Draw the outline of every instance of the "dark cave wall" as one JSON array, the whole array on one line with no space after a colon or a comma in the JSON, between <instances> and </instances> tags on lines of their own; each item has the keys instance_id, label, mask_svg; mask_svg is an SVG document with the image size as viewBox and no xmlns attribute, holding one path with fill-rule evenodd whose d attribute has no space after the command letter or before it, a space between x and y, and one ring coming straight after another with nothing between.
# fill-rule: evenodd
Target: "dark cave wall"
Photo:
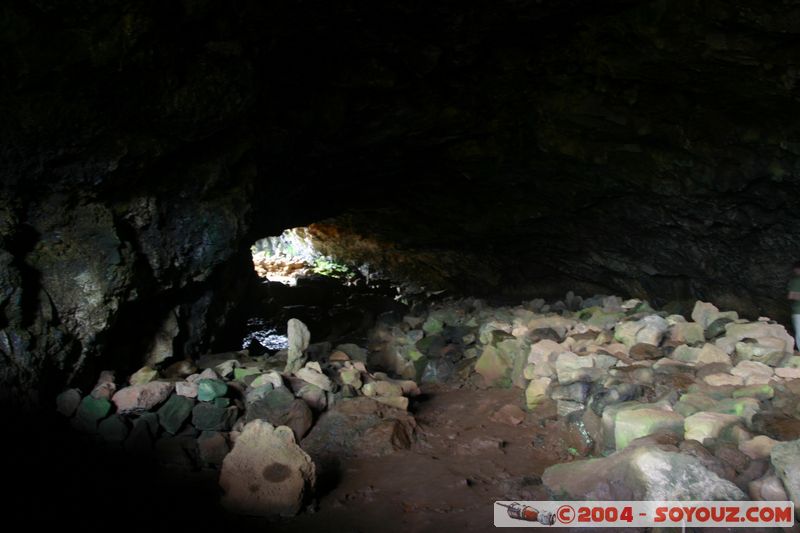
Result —
<instances>
[{"instance_id":1,"label":"dark cave wall","mask_svg":"<svg viewBox=\"0 0 800 533\"><path fill-rule=\"evenodd\" d=\"M604 290L662 301L701 298L751 314L786 318L783 289L800 240L798 221L798 100L800 8L790 1L505 1L464 6L456 2L160 2L13 0L0 5L0 167L3 171L0 221L0 396L17 401L60 388L71 377L80 382L104 365L135 368L167 313L178 308L180 327L175 354L193 354L214 347L224 321L252 275L246 249L257 238L335 215L333 226L390 246L385 264L402 263L400 274L454 291L529 296Z\"/></svg>"}]
</instances>

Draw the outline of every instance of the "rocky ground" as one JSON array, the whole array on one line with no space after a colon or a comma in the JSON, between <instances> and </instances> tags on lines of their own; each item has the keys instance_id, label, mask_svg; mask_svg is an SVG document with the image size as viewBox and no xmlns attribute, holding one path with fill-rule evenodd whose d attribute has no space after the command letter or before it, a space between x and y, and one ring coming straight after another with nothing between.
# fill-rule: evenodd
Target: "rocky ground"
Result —
<instances>
[{"instance_id":1,"label":"rocky ground","mask_svg":"<svg viewBox=\"0 0 800 533\"><path fill-rule=\"evenodd\" d=\"M689 317L652 309L647 302L600 296L584 299L570 295L550 305L539 299L516 306L491 306L480 300L467 299L415 307L406 316L384 315L363 344L309 343L313 333L298 319L288 321L288 349L255 357L245 351L208 355L158 368L145 367L123 380L106 371L87 395L73 388L58 396L57 410L92 441L137 457L154 458L161 466L220 485L222 509L278 521L271 527L291 531L326 525L340 529L367 530L374 524L388 530L485 529L490 525L490 502L497 499L793 500L800 503L800 358L785 327L766 318L749 321L699 301Z\"/></svg>"}]
</instances>

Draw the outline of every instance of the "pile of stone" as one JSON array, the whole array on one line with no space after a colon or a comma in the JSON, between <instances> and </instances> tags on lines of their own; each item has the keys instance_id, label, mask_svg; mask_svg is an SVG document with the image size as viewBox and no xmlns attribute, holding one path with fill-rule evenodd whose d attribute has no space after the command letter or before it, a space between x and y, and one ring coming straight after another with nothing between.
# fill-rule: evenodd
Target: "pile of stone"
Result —
<instances>
[{"instance_id":1,"label":"pile of stone","mask_svg":"<svg viewBox=\"0 0 800 533\"><path fill-rule=\"evenodd\" d=\"M125 386L118 386L113 372L103 372L92 391L83 397L78 389L68 389L57 397L57 410L69 419L75 429L134 454L153 454L164 466L186 468L221 468L220 483L225 491L223 505L237 512L262 515L295 514L311 493L316 476L314 462L304 449L321 457L331 452L327 436L334 431L340 434L338 454L380 454L411 445L416 424L407 411L409 398L420 393L414 381L391 378L385 373L367 371L365 349L353 344L338 345L334 351L328 343L310 345L310 333L303 323L293 318L288 325L289 350L270 358L250 358L245 351L202 356L197 362L181 361L160 371L146 366L129 377Z\"/></svg>"},{"instance_id":2,"label":"pile of stone","mask_svg":"<svg viewBox=\"0 0 800 533\"><path fill-rule=\"evenodd\" d=\"M580 455L602 457L551 467L543 480L555 497L571 499L791 499L800 504L800 456L787 452L800 446L800 357L793 351L794 341L783 326L764 318L754 321L740 319L735 311L722 312L710 303L696 302L690 318L655 310L646 302L598 295L585 301L569 293L565 300L548 307L541 299L514 307L489 308L477 300L452 301L421 316L407 316L402 322L377 329L374 336L376 356L396 374L424 381L461 379L478 387L517 387L524 389L525 405L531 410L550 408L572 428L566 443Z\"/></svg>"},{"instance_id":3,"label":"pile of stone","mask_svg":"<svg viewBox=\"0 0 800 533\"><path fill-rule=\"evenodd\" d=\"M380 455L411 446L416 425L408 410L409 400L420 393L416 383L447 383L479 389L491 387L518 387L525 408L566 422L565 446L587 459L550 467L542 479L554 497L573 499L790 499L800 503L800 357L793 351L794 341L783 326L764 318L752 322L698 301L689 317L655 310L645 301L601 295L583 299L572 294L552 306L539 299L511 307L492 307L477 299L451 301L413 312L399 320L381 321L372 331L367 345L310 343L310 333L302 322L292 319L288 325L289 349L272 357L252 359L244 352L201 356L195 363L180 362L159 371L146 367L135 373L119 391L112 373L103 373L93 391L84 397L74 388L58 396L58 409L79 429L136 452L153 450L162 463L187 467L220 467L226 507L252 514L293 514L313 488L317 469L338 457L361 454Z\"/></svg>"}]
</instances>

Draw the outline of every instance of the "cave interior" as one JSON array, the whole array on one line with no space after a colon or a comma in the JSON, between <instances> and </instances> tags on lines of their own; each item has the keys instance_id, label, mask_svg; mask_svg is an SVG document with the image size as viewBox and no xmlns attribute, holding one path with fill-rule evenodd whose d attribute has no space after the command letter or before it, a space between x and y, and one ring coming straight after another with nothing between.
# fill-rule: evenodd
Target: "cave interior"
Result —
<instances>
[{"instance_id":1,"label":"cave interior","mask_svg":"<svg viewBox=\"0 0 800 533\"><path fill-rule=\"evenodd\" d=\"M0 5L0 166L0 399L11 451L5 454L15 494L10 505L22 516L76 524L258 524L265 519L274 530L368 531L383 526L383 512L402 516L386 530L429 531L457 524L466 531L487 529L493 500L584 499L591 484L569 485L576 474L549 467L630 456L635 446L620 445L620 418L651 427L654 440L635 449L674 461L699 461L721 481L694 499L800 500L800 466L778 452L753 451L752 440L800 448L800 376L787 290L800 245L800 3L793 0L659 0L331 1L185 0L170 2L11 0ZM297 450L308 450L317 472L289 511L237 510L220 458L198 461L216 445L235 456L235 441L256 418L292 427ZM288 390L293 411L276 415L250 396L260 375L280 376L271 391ZM150 382L172 387L158 403L125 411L118 392ZM352 449L331 449L341 429L358 417L382 420ZM619 401L650 404L646 421L616 413L616 446L600 428ZM229 391L204 402L188 376L215 370ZM739 418L703 441L688 420L708 413ZM156 456L128 453L127 439L147 423ZM237 415L215 427L187 423L207 415L200 407ZM621 492L590 492L611 499L647 499L631 485ZM578 372L560 353L577 357L599 372ZM282 488L284 472L266 469L262 479ZM374 413L350 412L370 395ZM296 341L305 367L290 369ZM185 417L171 429L168 419L185 407ZM217 364L234 360L228 378ZM309 428L292 426L305 415Z\"/></svg>"}]
</instances>

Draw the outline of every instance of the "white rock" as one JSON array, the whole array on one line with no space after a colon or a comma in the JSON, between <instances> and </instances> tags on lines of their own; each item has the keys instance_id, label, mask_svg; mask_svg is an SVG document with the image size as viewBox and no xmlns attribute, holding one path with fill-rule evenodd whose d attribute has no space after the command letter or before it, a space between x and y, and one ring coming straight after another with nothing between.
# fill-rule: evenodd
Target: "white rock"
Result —
<instances>
[{"instance_id":1,"label":"white rock","mask_svg":"<svg viewBox=\"0 0 800 533\"><path fill-rule=\"evenodd\" d=\"M301 367L304 361L304 351L308 348L310 341L310 333L306 325L298 319L293 318L288 321L287 326L288 350L287 363L285 369L286 374L293 373Z\"/></svg>"},{"instance_id":2,"label":"white rock","mask_svg":"<svg viewBox=\"0 0 800 533\"><path fill-rule=\"evenodd\" d=\"M716 438L724 428L739 421L739 416L713 412L699 412L688 417L684 420L685 440L694 439L703 444L705 438Z\"/></svg>"},{"instance_id":3,"label":"white rock","mask_svg":"<svg viewBox=\"0 0 800 533\"><path fill-rule=\"evenodd\" d=\"M183 396L189 398L196 398L198 393L198 384L195 382L191 382L186 381L182 382L175 382L175 391L177 395Z\"/></svg>"},{"instance_id":4,"label":"white rock","mask_svg":"<svg viewBox=\"0 0 800 533\"><path fill-rule=\"evenodd\" d=\"M556 362L556 370L559 383L563 385L572 383L578 381L591 381L599 375L599 369L594 369L594 360L592 356L580 356L572 352L565 352L558 355Z\"/></svg>"},{"instance_id":5,"label":"white rock","mask_svg":"<svg viewBox=\"0 0 800 533\"><path fill-rule=\"evenodd\" d=\"M325 375L307 366L296 371L295 375L299 378L307 382L317 386L326 391L333 391L333 385L330 379Z\"/></svg>"}]
</instances>

